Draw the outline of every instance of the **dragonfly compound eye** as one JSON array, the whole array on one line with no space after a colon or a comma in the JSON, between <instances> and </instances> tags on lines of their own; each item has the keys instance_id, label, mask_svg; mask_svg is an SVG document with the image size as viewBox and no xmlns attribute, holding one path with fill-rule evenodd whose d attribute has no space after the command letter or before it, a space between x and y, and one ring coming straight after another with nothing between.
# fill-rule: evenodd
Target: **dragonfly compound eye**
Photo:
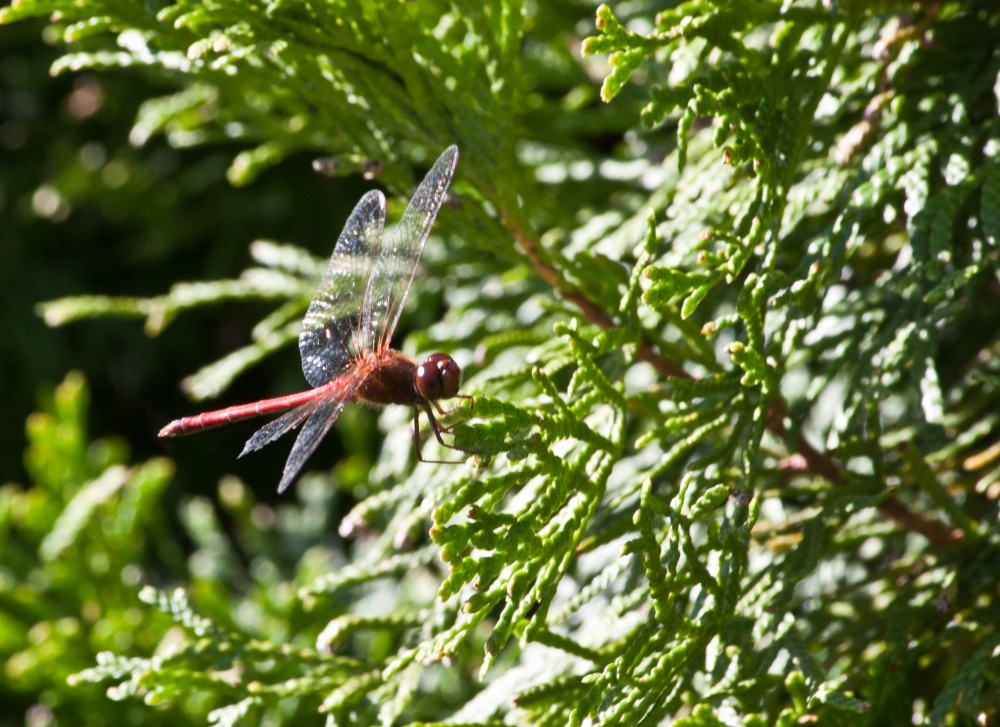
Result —
<instances>
[{"instance_id":1,"label":"dragonfly compound eye","mask_svg":"<svg viewBox=\"0 0 1000 727\"><path fill-rule=\"evenodd\" d=\"M457 395L461 379L461 372L459 366L450 356L440 353L430 355L425 362L418 367L416 375L416 385L419 393L427 400L446 399Z\"/></svg>"}]
</instances>

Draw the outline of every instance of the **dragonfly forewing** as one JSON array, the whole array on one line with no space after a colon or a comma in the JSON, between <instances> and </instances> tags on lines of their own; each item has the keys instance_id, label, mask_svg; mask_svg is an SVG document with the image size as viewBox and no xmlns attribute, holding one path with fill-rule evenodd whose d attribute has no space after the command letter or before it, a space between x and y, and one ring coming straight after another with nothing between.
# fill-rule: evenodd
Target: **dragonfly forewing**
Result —
<instances>
[{"instance_id":1,"label":"dragonfly forewing","mask_svg":"<svg viewBox=\"0 0 1000 727\"><path fill-rule=\"evenodd\" d=\"M457 146L452 145L441 154L414 193L399 223L384 238L378 260L372 270L364 295L363 317L361 323L361 337L364 350L378 352L388 348L426 241L439 210L445 200L458 158Z\"/></svg>"},{"instance_id":2,"label":"dragonfly forewing","mask_svg":"<svg viewBox=\"0 0 1000 727\"><path fill-rule=\"evenodd\" d=\"M366 282L371 276L371 268L378 258L381 247L385 217L385 198L380 191L371 191L363 196L348 219L336 244L324 276L303 320L299 343L303 374L310 385L317 388L349 370L353 355L363 354L365 341L356 337L361 321L361 312Z\"/></svg>"}]
</instances>

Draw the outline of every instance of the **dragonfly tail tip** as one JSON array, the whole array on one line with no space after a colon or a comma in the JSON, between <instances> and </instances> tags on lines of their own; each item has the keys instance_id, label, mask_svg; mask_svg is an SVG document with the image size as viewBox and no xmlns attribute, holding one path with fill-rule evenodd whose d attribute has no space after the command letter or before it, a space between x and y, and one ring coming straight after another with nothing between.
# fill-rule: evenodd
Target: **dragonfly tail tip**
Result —
<instances>
[{"instance_id":1,"label":"dragonfly tail tip","mask_svg":"<svg viewBox=\"0 0 1000 727\"><path fill-rule=\"evenodd\" d=\"M167 437L174 437L180 434L178 423L177 421L172 421L161 429L158 434L158 437L162 438Z\"/></svg>"}]
</instances>

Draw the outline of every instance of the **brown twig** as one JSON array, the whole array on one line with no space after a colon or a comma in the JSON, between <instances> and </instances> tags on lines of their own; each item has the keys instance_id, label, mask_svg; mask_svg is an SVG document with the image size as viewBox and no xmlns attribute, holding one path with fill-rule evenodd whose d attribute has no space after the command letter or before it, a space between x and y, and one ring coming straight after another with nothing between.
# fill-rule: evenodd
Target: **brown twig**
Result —
<instances>
[{"instance_id":1,"label":"brown twig","mask_svg":"<svg viewBox=\"0 0 1000 727\"><path fill-rule=\"evenodd\" d=\"M541 257L538 244L524 233L523 229L509 218L505 218L505 222L516 238L538 275L564 298L578 307L587 320L605 329L614 327L616 323L609 314L579 291L569 286L555 267ZM642 340L637 354L639 359L652 365L658 372L667 377L691 378L690 374L681 367L660 354L648 341Z\"/></svg>"},{"instance_id":2,"label":"brown twig","mask_svg":"<svg viewBox=\"0 0 1000 727\"><path fill-rule=\"evenodd\" d=\"M577 306L586 319L606 330L617 325L611 315L581 292L568 284L553 265L545 259L537 241L525 234L521 226L508 217L504 221L512 232L538 275L565 299ZM896 522L905 529L922 535L935 545L945 546L958 542L962 537L961 531L948 528L939 522L928 519L912 511L892 496L877 506L878 512ZM836 485L844 484L846 480L838 462L830 455L817 451L800 436L795 452L804 462L808 471ZM665 356L647 341L642 340L637 354L639 359L650 364L663 376L691 379L691 375L679 365ZM782 401L774 401L769 408L767 426L770 431L780 438L791 449L787 430L784 423L785 411Z\"/></svg>"}]
</instances>

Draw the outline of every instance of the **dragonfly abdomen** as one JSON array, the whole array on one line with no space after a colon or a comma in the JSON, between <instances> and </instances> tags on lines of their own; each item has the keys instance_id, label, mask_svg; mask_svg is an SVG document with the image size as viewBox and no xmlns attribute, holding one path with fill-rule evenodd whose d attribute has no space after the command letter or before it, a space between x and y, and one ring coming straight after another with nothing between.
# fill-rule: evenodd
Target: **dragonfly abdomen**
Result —
<instances>
[{"instance_id":1,"label":"dragonfly abdomen","mask_svg":"<svg viewBox=\"0 0 1000 727\"><path fill-rule=\"evenodd\" d=\"M174 437L186 435L240 421L279 412L310 401L325 393L327 386L243 405L235 406L174 420L160 430L158 437Z\"/></svg>"}]
</instances>

